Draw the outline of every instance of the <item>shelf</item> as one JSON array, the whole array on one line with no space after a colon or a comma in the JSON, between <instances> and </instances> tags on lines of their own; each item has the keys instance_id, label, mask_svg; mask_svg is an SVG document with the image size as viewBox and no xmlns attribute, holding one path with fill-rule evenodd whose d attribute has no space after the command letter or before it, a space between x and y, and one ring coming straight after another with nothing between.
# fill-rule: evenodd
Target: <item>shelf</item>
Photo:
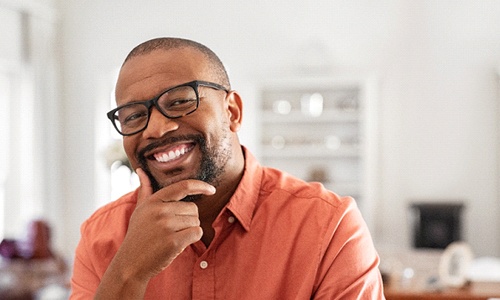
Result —
<instances>
[{"instance_id":1,"label":"shelf","mask_svg":"<svg viewBox=\"0 0 500 300\"><path fill-rule=\"evenodd\" d=\"M320 158L349 157L360 157L360 150L358 146L342 146L337 149L329 149L323 146L311 145L296 145L286 146L280 149L275 148L271 146L264 145L262 149L262 158Z\"/></svg>"},{"instance_id":2,"label":"shelf","mask_svg":"<svg viewBox=\"0 0 500 300\"><path fill-rule=\"evenodd\" d=\"M295 80L283 79L267 81L260 88L258 123L259 157L264 165L282 170L308 181L313 178L323 183L326 188L342 196L352 196L362 204L360 208L365 216L368 224L371 224L371 208L373 204L376 176L375 172L376 145L376 105L373 93L375 88L374 83L366 78L318 78L301 76Z\"/></svg>"},{"instance_id":3,"label":"shelf","mask_svg":"<svg viewBox=\"0 0 500 300\"><path fill-rule=\"evenodd\" d=\"M300 111L292 111L287 114L281 114L271 111L264 111L262 118L263 123L329 123L353 123L362 121L359 112L355 111L346 111L332 110L330 111L324 111L321 115L316 117L304 114Z\"/></svg>"}]
</instances>

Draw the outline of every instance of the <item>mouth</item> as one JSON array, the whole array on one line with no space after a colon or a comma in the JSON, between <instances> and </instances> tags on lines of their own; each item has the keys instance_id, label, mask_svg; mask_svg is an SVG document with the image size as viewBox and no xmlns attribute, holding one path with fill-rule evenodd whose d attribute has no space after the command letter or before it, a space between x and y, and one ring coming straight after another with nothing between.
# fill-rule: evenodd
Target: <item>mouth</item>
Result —
<instances>
[{"instance_id":1,"label":"mouth","mask_svg":"<svg viewBox=\"0 0 500 300\"><path fill-rule=\"evenodd\" d=\"M179 161L183 158L195 148L196 143L192 142L184 142L174 145L170 145L162 147L158 147L144 154L146 160L154 164L160 164L164 166L166 164L170 165L175 163L175 162Z\"/></svg>"},{"instance_id":2,"label":"mouth","mask_svg":"<svg viewBox=\"0 0 500 300\"><path fill-rule=\"evenodd\" d=\"M152 185L156 191L163 187L167 186L174 182L184 179L196 177L196 173L202 161L201 154L194 150L199 148L203 149L204 141L203 137L195 135L180 136L172 137L151 143L138 151L137 156L138 164L148 175Z\"/></svg>"},{"instance_id":3,"label":"mouth","mask_svg":"<svg viewBox=\"0 0 500 300\"><path fill-rule=\"evenodd\" d=\"M179 159L189 152L192 151L195 146L193 143L187 143L189 144L185 144L177 145L172 148L161 150L157 150L153 153L146 157L150 160L154 160L159 163L163 163L172 162Z\"/></svg>"}]
</instances>

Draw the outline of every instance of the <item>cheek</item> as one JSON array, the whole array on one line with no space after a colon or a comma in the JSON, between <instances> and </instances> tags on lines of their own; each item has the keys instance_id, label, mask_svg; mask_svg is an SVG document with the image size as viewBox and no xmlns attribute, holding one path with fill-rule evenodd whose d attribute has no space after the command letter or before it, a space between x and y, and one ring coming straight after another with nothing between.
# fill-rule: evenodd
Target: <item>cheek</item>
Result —
<instances>
[{"instance_id":1,"label":"cheek","mask_svg":"<svg viewBox=\"0 0 500 300\"><path fill-rule=\"evenodd\" d=\"M188 117L181 118L181 121L185 121L187 122L179 127L188 127L188 126L192 129L202 133L207 137L215 134L222 129L221 126L227 126L226 116L224 110L220 107L200 107L196 112Z\"/></svg>"},{"instance_id":2,"label":"cheek","mask_svg":"<svg viewBox=\"0 0 500 300\"><path fill-rule=\"evenodd\" d=\"M214 115L212 118L206 119L203 125L203 130L205 135L208 140L207 142L212 143L219 143L221 138L226 135L229 130L230 125L228 120L224 115L220 114L218 115Z\"/></svg>"},{"instance_id":3,"label":"cheek","mask_svg":"<svg viewBox=\"0 0 500 300\"><path fill-rule=\"evenodd\" d=\"M127 137L126 136L123 140L123 146L129 160L131 164L134 169L138 167L136 156L137 143L135 142L133 138Z\"/></svg>"}]
</instances>

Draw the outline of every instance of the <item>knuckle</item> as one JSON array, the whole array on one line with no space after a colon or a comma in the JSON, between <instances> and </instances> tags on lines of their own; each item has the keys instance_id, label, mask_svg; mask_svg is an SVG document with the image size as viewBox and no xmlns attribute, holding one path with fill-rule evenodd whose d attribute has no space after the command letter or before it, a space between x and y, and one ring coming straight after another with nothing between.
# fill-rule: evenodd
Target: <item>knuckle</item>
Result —
<instances>
[{"instance_id":1,"label":"knuckle","mask_svg":"<svg viewBox=\"0 0 500 300\"><path fill-rule=\"evenodd\" d=\"M169 248L174 250L174 252L178 252L179 249L183 249L185 246L184 247L184 242L180 239L176 238L172 238L171 240L170 238L169 244L168 242Z\"/></svg>"},{"instance_id":2,"label":"knuckle","mask_svg":"<svg viewBox=\"0 0 500 300\"><path fill-rule=\"evenodd\" d=\"M188 207L190 211L195 212L197 215L198 211L198 206L193 202L186 202L187 206Z\"/></svg>"},{"instance_id":3,"label":"knuckle","mask_svg":"<svg viewBox=\"0 0 500 300\"><path fill-rule=\"evenodd\" d=\"M198 240L202 238L203 234L203 232L202 228L198 225L199 226L194 227L193 234L194 234L194 238Z\"/></svg>"}]
</instances>

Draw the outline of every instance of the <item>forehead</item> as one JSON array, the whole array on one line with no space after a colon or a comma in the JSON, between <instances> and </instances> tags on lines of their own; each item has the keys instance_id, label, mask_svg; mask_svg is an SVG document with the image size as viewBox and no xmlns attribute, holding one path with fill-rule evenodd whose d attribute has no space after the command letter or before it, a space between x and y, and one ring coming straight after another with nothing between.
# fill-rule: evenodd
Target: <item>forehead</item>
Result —
<instances>
[{"instance_id":1,"label":"forehead","mask_svg":"<svg viewBox=\"0 0 500 300\"><path fill-rule=\"evenodd\" d=\"M209 64L205 56L200 52L190 48L180 48L182 49L160 50L155 50L149 53L136 56L127 61L121 68L116 87L116 99L118 104L136 100L143 100L151 98L167 88L190 81L197 80L211 80Z\"/></svg>"}]
</instances>

